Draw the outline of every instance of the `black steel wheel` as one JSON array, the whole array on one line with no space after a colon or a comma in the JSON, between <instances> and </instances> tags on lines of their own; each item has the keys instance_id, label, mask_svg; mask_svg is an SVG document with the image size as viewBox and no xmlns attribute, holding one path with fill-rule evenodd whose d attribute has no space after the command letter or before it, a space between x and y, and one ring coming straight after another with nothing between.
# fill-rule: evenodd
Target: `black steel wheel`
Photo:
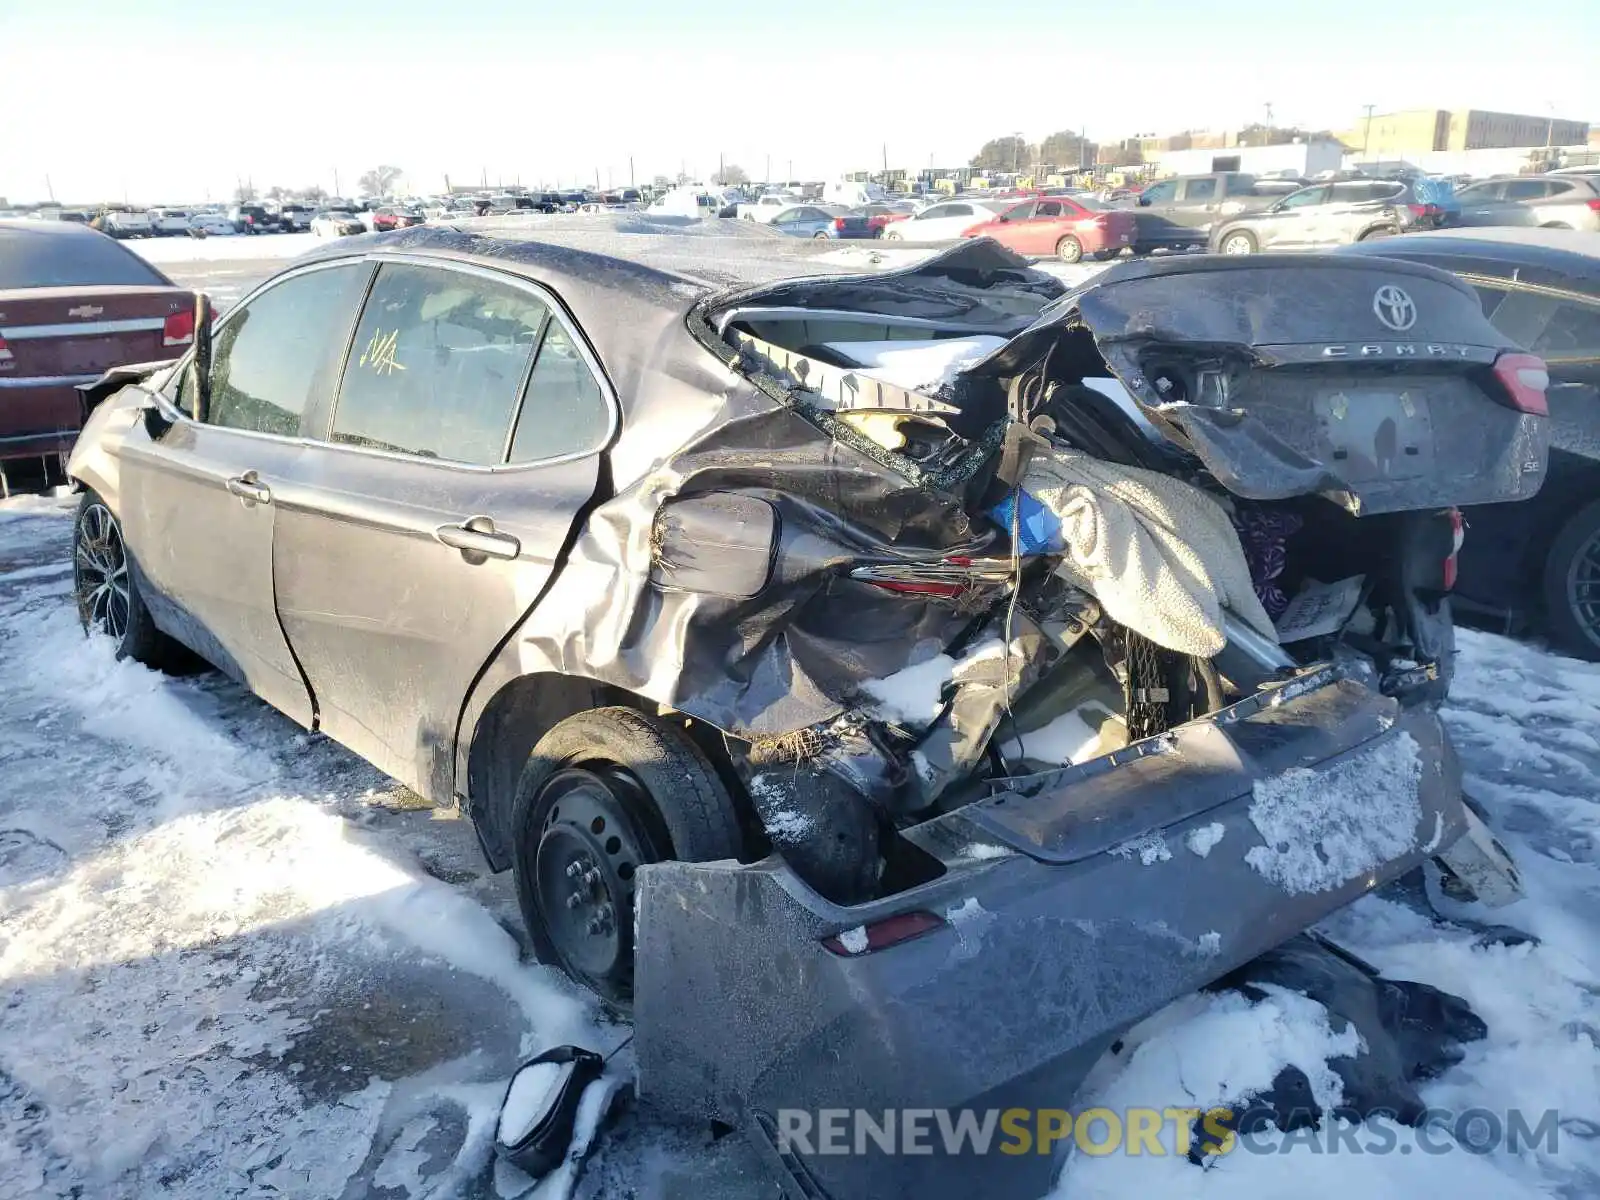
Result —
<instances>
[{"instance_id":1,"label":"black steel wheel","mask_svg":"<svg viewBox=\"0 0 1600 1200\"><path fill-rule=\"evenodd\" d=\"M522 772L513 809L513 869L525 925L539 959L562 970L621 1011L631 1007L634 967L634 902L637 870L661 861L706 861L737 856L743 842L735 804L710 763L681 727L630 708L608 707L579 713L557 724L539 740Z\"/></svg>"},{"instance_id":2,"label":"black steel wheel","mask_svg":"<svg viewBox=\"0 0 1600 1200\"><path fill-rule=\"evenodd\" d=\"M1576 512L1558 533L1546 562L1544 585L1546 615L1553 640L1566 652L1594 661L1600 661L1600 501L1595 501Z\"/></svg>"}]
</instances>

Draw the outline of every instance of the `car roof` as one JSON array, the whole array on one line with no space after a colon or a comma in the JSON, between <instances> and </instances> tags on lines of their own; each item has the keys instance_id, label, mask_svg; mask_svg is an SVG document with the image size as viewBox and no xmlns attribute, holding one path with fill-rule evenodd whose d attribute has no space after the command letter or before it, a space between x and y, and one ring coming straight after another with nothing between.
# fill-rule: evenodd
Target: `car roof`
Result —
<instances>
[{"instance_id":1,"label":"car roof","mask_svg":"<svg viewBox=\"0 0 1600 1200\"><path fill-rule=\"evenodd\" d=\"M34 218L0 219L0 228L13 228L40 234L73 237L88 237L92 238L104 236L86 225L75 222ZM61 210L65 212L79 212L84 210Z\"/></svg>"},{"instance_id":2,"label":"car roof","mask_svg":"<svg viewBox=\"0 0 1600 1200\"><path fill-rule=\"evenodd\" d=\"M1569 274L1594 275L1600 271L1600 233L1561 229L1505 226L1501 227L1466 227L1414 233L1355 244L1340 251L1381 255L1469 257L1509 265L1543 265Z\"/></svg>"}]
</instances>

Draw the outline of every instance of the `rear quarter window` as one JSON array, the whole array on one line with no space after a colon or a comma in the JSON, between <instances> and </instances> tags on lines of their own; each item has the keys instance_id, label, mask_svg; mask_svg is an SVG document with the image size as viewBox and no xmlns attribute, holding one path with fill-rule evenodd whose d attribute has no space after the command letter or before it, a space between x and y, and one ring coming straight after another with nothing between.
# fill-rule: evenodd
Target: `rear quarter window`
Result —
<instances>
[{"instance_id":1,"label":"rear quarter window","mask_svg":"<svg viewBox=\"0 0 1600 1200\"><path fill-rule=\"evenodd\" d=\"M0 228L0 289L75 286L172 286L171 281L134 253L109 238L96 235L8 227Z\"/></svg>"}]
</instances>

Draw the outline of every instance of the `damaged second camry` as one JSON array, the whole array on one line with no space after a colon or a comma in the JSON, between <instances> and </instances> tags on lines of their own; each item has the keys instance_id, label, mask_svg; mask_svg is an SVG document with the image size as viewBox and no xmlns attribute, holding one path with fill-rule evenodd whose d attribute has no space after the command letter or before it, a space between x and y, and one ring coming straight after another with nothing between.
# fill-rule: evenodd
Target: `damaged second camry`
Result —
<instances>
[{"instance_id":1,"label":"damaged second camry","mask_svg":"<svg viewBox=\"0 0 1600 1200\"><path fill-rule=\"evenodd\" d=\"M299 259L222 316L179 363L116 372L84 391L92 412L69 468L82 493L73 563L82 619L151 664L186 647L437 803L464 809L493 867L511 870L536 952L635 1019L640 1097L674 1112L744 1127L800 1196L1038 1194L1049 1183L1049 1157L982 1163L805 1154L775 1136L781 1110L1057 1107L1129 1025L1284 943L1332 911L1430 859L1461 889L1482 880L1495 849L1461 795L1459 768L1435 710L1452 672L1451 590L1462 506L1518 499L1540 486L1547 439L1540 365L1494 331L1470 289L1437 270L1374 258L1187 259L1120 265L1074 291L982 239L897 270L748 227L713 234L632 217L418 227Z\"/></svg>"}]
</instances>

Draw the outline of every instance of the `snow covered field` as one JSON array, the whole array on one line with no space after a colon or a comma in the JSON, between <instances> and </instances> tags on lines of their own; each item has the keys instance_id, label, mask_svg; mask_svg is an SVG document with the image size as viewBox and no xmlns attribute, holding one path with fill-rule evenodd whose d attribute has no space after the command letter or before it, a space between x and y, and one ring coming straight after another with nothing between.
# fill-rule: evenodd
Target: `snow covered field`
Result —
<instances>
[{"instance_id":1,"label":"snow covered field","mask_svg":"<svg viewBox=\"0 0 1600 1200\"><path fill-rule=\"evenodd\" d=\"M70 602L70 501L18 498L0 508L0 1197L473 1197L521 1196L529 1181L491 1163L491 1133L508 1077L522 1054L564 1040L610 1049L625 1037L557 976L521 954L508 879L487 875L466 823L421 811L409 794L329 742L303 733L216 674L171 679L113 659L105 644L82 637ZM1489 1025L1489 1037L1422 1093L1431 1106L1562 1114L1557 1149L1417 1155L1406 1130L1388 1154L1327 1153L1294 1133L1259 1140L1281 1153L1231 1153L1204 1170L1175 1157L1074 1156L1059 1197L1330 1198L1600 1196L1600 668L1467 631L1449 719L1474 790L1521 864L1530 898L1510 909L1462 911L1446 923L1399 899L1371 896L1335 919L1327 931L1394 977L1422 980L1466 998ZM1084 1103L1203 1106L1239 1099L1294 1061L1325 1094L1339 1085L1323 1064L1349 1045L1314 1003L1285 993L1251 1006L1235 995L1185 999L1151 1018L1098 1068ZM711 1149L679 1132L644 1129L632 1117L602 1142L578 1195L765 1198L732 1137Z\"/></svg>"}]
</instances>

